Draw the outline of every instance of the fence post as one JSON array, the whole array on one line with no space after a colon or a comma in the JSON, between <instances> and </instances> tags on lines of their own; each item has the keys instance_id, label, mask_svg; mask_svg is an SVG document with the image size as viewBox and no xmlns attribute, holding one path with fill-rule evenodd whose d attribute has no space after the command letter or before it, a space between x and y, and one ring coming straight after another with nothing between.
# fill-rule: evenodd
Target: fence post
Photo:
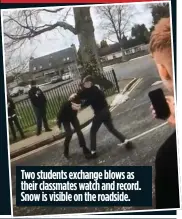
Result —
<instances>
[{"instance_id":1,"label":"fence post","mask_svg":"<svg viewBox=\"0 0 182 219\"><path fill-rule=\"evenodd\" d=\"M114 78L117 90L118 93L120 93L120 89L118 83L118 79L117 81L116 75L114 69L112 69L112 71Z\"/></svg>"}]
</instances>

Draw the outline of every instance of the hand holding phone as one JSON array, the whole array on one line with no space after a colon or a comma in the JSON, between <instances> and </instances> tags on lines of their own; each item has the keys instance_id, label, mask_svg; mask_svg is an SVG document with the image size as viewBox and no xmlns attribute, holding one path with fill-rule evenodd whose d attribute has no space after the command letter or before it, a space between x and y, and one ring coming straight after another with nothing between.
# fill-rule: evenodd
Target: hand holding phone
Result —
<instances>
[{"instance_id":1,"label":"hand holding phone","mask_svg":"<svg viewBox=\"0 0 182 219\"><path fill-rule=\"evenodd\" d=\"M162 89L157 89L155 90L148 93L150 94L148 94L152 104L154 111L155 109L156 118L164 120L168 119L171 113L170 114L170 110L167 102L163 92Z\"/></svg>"}]
</instances>

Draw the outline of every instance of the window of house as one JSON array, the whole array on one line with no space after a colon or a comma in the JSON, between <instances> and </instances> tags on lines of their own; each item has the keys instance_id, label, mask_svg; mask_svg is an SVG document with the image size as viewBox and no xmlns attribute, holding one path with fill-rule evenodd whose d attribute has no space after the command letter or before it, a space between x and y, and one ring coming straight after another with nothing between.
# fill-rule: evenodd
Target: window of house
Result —
<instances>
[{"instance_id":1,"label":"window of house","mask_svg":"<svg viewBox=\"0 0 182 219\"><path fill-rule=\"evenodd\" d=\"M52 63L50 61L49 66L52 66Z\"/></svg>"},{"instance_id":2,"label":"window of house","mask_svg":"<svg viewBox=\"0 0 182 219\"><path fill-rule=\"evenodd\" d=\"M67 62L69 59L69 57L67 57Z\"/></svg>"},{"instance_id":3,"label":"window of house","mask_svg":"<svg viewBox=\"0 0 182 219\"><path fill-rule=\"evenodd\" d=\"M39 68L42 69L42 65L41 64Z\"/></svg>"},{"instance_id":4,"label":"window of house","mask_svg":"<svg viewBox=\"0 0 182 219\"><path fill-rule=\"evenodd\" d=\"M65 63L66 59L66 58L64 58L63 60Z\"/></svg>"},{"instance_id":5,"label":"window of house","mask_svg":"<svg viewBox=\"0 0 182 219\"><path fill-rule=\"evenodd\" d=\"M36 71L36 67L34 65L33 70Z\"/></svg>"}]
</instances>

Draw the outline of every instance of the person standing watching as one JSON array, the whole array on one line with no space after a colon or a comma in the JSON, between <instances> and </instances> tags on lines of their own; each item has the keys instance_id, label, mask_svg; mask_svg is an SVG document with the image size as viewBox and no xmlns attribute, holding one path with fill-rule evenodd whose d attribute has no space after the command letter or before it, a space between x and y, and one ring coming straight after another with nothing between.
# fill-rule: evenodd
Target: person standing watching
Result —
<instances>
[{"instance_id":1,"label":"person standing watching","mask_svg":"<svg viewBox=\"0 0 182 219\"><path fill-rule=\"evenodd\" d=\"M17 140L16 131L14 125L15 125L20 134L21 138L24 139L25 137L22 129L18 120L18 118L16 114L15 107L15 105L11 97L8 94L7 98L8 108L8 118L9 126L11 130L11 132L13 136L13 141L16 141Z\"/></svg>"},{"instance_id":2,"label":"person standing watching","mask_svg":"<svg viewBox=\"0 0 182 219\"><path fill-rule=\"evenodd\" d=\"M179 199L179 193L178 174L177 151L176 134L176 130L163 144L158 151L156 157L155 164L156 176L155 181L156 203L156 209L176 208L180 208ZM155 62L160 76L164 84L171 94L171 96L167 96L166 99L170 109L171 113L168 119L168 123L175 129L176 124L175 119L175 111L174 90L174 86L172 58L171 33L170 18L164 18L159 21L151 35L149 47L150 47L150 51ZM155 111L152 106L152 112L154 117L156 116Z\"/></svg>"},{"instance_id":3,"label":"person standing watching","mask_svg":"<svg viewBox=\"0 0 182 219\"><path fill-rule=\"evenodd\" d=\"M36 86L36 81L32 80L31 83L31 88L28 93L29 97L31 102L36 116L37 122L37 136L39 136L41 134L42 130L42 122L43 122L46 133L47 132L53 131L49 128L46 116L46 105L47 101L46 98L41 89Z\"/></svg>"}]
</instances>

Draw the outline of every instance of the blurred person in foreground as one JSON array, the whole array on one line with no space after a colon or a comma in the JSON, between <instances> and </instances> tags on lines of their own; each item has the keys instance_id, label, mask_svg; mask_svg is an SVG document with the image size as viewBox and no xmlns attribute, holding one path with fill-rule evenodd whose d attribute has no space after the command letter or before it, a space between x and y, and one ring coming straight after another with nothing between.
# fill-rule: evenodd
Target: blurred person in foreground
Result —
<instances>
[{"instance_id":1,"label":"blurred person in foreground","mask_svg":"<svg viewBox=\"0 0 182 219\"><path fill-rule=\"evenodd\" d=\"M16 113L15 106L15 105L11 97L8 94L7 98L8 108L8 117L9 127L10 127L13 138L13 141L16 141L17 140L16 131L14 125L15 125L20 134L21 138L24 139L25 137L23 131L21 127Z\"/></svg>"},{"instance_id":2,"label":"blurred person in foreground","mask_svg":"<svg viewBox=\"0 0 182 219\"><path fill-rule=\"evenodd\" d=\"M31 83L31 88L28 93L29 97L31 102L36 116L37 122L37 136L39 136L41 134L42 130L42 122L43 122L46 133L47 132L53 131L49 128L46 116L47 101L45 96L41 89L40 88L36 86L36 81L32 80Z\"/></svg>"},{"instance_id":3,"label":"blurred person in foreground","mask_svg":"<svg viewBox=\"0 0 182 219\"><path fill-rule=\"evenodd\" d=\"M94 112L94 115L90 132L90 139L91 143L90 144L91 154L90 159L93 159L97 157L96 150L96 136L98 131L103 123L110 133L111 133L117 138L118 138L120 142L118 145L121 146L131 146L131 144L127 138L121 133L117 130L115 128L113 124L111 114L109 110L109 106L106 99L104 92L100 89L93 83L93 79L92 76L88 75L82 81L82 85L80 89L77 94L82 101L86 101L84 103L85 106L91 106Z\"/></svg>"},{"instance_id":4,"label":"blurred person in foreground","mask_svg":"<svg viewBox=\"0 0 182 219\"><path fill-rule=\"evenodd\" d=\"M176 130L174 132L163 144L158 151L156 157L155 165L156 173L155 183L156 197L156 209L175 208L180 208L179 199L178 171L177 154ZM159 21L151 35L149 47L150 47L150 51L155 62L160 76L164 84L171 94L171 96L165 96L170 109L171 114L168 120L169 125L175 128L176 124L175 119L175 108L173 76L172 49L171 41L171 37L170 18L164 18ZM152 111L154 118L156 115L152 106Z\"/></svg>"},{"instance_id":5,"label":"blurred person in foreground","mask_svg":"<svg viewBox=\"0 0 182 219\"><path fill-rule=\"evenodd\" d=\"M68 160L69 156L69 145L72 138L73 132L71 128L71 124L74 127L75 131L77 134L80 146L83 150L83 152L86 158L90 155L90 151L89 150L86 146L86 143L82 132L81 129L79 121L77 117L77 114L81 107L81 103L79 97L76 95L74 94L69 97L69 100L66 101L62 104L60 109L58 113L57 120L57 124L60 129L62 124L63 125L66 135L64 143L64 155Z\"/></svg>"}]
</instances>

